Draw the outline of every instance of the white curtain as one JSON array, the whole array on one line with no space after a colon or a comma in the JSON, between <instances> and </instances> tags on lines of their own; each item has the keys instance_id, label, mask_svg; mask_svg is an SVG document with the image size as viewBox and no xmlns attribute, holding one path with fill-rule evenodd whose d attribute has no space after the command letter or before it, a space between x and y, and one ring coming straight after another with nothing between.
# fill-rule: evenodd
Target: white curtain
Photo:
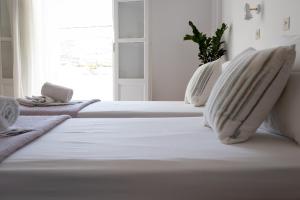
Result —
<instances>
[{"instance_id":1,"label":"white curtain","mask_svg":"<svg viewBox=\"0 0 300 200\"><path fill-rule=\"evenodd\" d=\"M44 82L53 80L55 76L56 68L58 60L57 48L57 44L55 28L53 27L56 23L53 14L51 21L48 14L52 12L51 8L55 9L53 6L55 0L7 0L9 4L12 29L14 66L13 64L14 72L14 93L15 97L21 97L35 95L40 95L40 88Z\"/></svg>"}]
</instances>

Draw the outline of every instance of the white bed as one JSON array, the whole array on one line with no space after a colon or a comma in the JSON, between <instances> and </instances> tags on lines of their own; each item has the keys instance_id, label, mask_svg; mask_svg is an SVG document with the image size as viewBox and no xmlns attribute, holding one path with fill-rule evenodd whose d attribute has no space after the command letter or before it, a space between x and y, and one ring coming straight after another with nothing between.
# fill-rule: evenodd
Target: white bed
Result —
<instances>
[{"instance_id":1,"label":"white bed","mask_svg":"<svg viewBox=\"0 0 300 200\"><path fill-rule=\"evenodd\" d=\"M78 118L143 118L166 117L193 117L197 116L198 117L203 115L203 107L196 107L190 104L186 104L182 101L103 101L101 102L97 102L90 105L85 108L78 113Z\"/></svg>"},{"instance_id":2,"label":"white bed","mask_svg":"<svg viewBox=\"0 0 300 200\"><path fill-rule=\"evenodd\" d=\"M282 137L262 133L256 135L253 139L246 143L235 145L222 145L210 129L203 127L202 118L195 117L193 118L185 118L97 119L71 119L63 123L41 138L12 155L0 165L0 194L1 200L29 199L34 200L41 199L46 200L55 199L74 200L81 199L90 200L94 199L117 200L180 200L184 199L193 200L209 200L280 199L300 199L300 148L292 142Z\"/></svg>"}]
</instances>

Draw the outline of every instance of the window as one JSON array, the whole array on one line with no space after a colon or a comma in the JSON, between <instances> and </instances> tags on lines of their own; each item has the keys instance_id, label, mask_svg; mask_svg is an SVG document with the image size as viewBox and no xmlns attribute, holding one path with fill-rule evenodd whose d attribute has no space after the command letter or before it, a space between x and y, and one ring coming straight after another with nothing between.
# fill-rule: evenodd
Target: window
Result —
<instances>
[{"instance_id":1,"label":"window","mask_svg":"<svg viewBox=\"0 0 300 200\"><path fill-rule=\"evenodd\" d=\"M51 23L55 28L57 44L56 50L58 61L54 82L74 89L74 99L82 99L99 98L102 100L113 100L113 72L112 68L113 52L113 30L112 7L112 0L60 0L51 2L52 11L49 11L49 19L53 19Z\"/></svg>"}]
</instances>

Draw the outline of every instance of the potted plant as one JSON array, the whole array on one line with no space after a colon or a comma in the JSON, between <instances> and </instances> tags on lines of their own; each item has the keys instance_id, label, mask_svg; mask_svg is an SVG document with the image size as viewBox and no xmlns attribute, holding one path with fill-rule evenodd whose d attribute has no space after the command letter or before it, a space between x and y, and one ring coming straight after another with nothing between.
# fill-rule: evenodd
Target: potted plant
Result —
<instances>
[{"instance_id":1,"label":"potted plant","mask_svg":"<svg viewBox=\"0 0 300 200\"><path fill-rule=\"evenodd\" d=\"M209 37L204 33L199 31L195 25L194 26L193 22L189 21L189 25L191 26L193 33L193 35L189 35L187 34L184 38L185 41L190 40L198 44L199 48L199 52L198 56L200 61L201 62L199 66L200 66L206 63L214 61L225 55L226 51L224 48L224 43L225 43L222 39L224 33L227 29L228 27L224 22L221 26L221 27L216 30L213 36Z\"/></svg>"}]
</instances>

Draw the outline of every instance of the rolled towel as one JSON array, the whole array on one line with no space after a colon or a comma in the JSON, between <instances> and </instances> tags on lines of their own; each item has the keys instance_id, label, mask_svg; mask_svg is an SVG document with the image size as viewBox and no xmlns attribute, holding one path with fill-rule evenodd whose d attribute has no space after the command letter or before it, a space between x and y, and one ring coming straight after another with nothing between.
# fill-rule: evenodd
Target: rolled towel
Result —
<instances>
[{"instance_id":1,"label":"rolled towel","mask_svg":"<svg viewBox=\"0 0 300 200\"><path fill-rule=\"evenodd\" d=\"M8 97L0 97L0 132L8 130L9 127L13 125L16 121L19 115L19 105L15 99Z\"/></svg>"},{"instance_id":2,"label":"rolled towel","mask_svg":"<svg viewBox=\"0 0 300 200\"><path fill-rule=\"evenodd\" d=\"M41 95L49 97L57 101L65 103L69 102L72 98L73 94L73 90L62 86L51 84L53 83L46 83L44 84L41 90Z\"/></svg>"}]
</instances>

